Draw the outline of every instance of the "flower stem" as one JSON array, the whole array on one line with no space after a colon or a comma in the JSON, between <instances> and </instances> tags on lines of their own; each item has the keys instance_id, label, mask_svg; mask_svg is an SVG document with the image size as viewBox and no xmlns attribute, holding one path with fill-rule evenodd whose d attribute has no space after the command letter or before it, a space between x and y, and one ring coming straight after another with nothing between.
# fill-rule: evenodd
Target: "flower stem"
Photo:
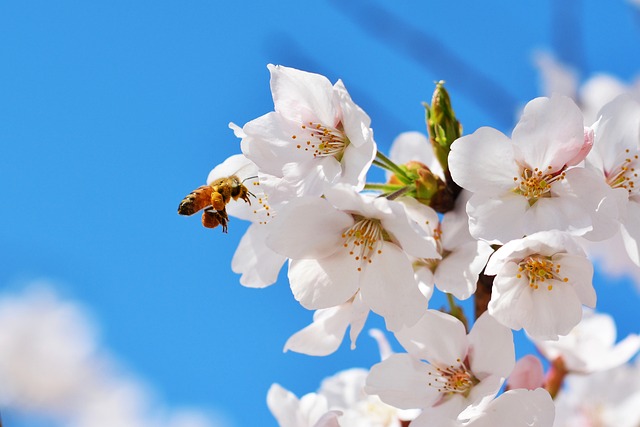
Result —
<instances>
[{"instance_id":1,"label":"flower stem","mask_svg":"<svg viewBox=\"0 0 640 427\"><path fill-rule=\"evenodd\" d=\"M554 400L562 386L565 377L568 373L567 369L562 358L560 356L551 362L551 366L547 374L545 384L545 388Z\"/></svg>"},{"instance_id":2,"label":"flower stem","mask_svg":"<svg viewBox=\"0 0 640 427\"><path fill-rule=\"evenodd\" d=\"M393 192L401 189L406 187L404 185L400 185L381 183L366 183L364 189L367 190L376 190L385 192Z\"/></svg>"},{"instance_id":3,"label":"flower stem","mask_svg":"<svg viewBox=\"0 0 640 427\"><path fill-rule=\"evenodd\" d=\"M450 308L449 314L455 317L459 320L464 324L466 330L468 331L468 321L465 315L462 307L456 304L453 294L447 293L447 298Z\"/></svg>"},{"instance_id":4,"label":"flower stem","mask_svg":"<svg viewBox=\"0 0 640 427\"><path fill-rule=\"evenodd\" d=\"M376 152L376 158L373 163L377 166L390 171L394 173L400 180L406 183L412 182L411 180L404 170L379 151Z\"/></svg>"}]
</instances>

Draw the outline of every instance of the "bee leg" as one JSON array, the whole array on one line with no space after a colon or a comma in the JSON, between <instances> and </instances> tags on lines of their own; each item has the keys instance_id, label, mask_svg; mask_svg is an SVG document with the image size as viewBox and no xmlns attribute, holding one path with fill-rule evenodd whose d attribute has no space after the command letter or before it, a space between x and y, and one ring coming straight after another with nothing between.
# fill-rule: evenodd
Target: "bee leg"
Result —
<instances>
[{"instance_id":1,"label":"bee leg","mask_svg":"<svg viewBox=\"0 0 640 427\"><path fill-rule=\"evenodd\" d=\"M223 233L227 233L228 215L227 217L226 211L217 211L210 208L206 208L202 215L202 223L204 227L209 228L215 228L221 224Z\"/></svg>"},{"instance_id":2,"label":"bee leg","mask_svg":"<svg viewBox=\"0 0 640 427\"><path fill-rule=\"evenodd\" d=\"M213 207L216 211L223 211L225 207L226 203L222 194L217 191L214 191L211 195L211 203Z\"/></svg>"}]
</instances>

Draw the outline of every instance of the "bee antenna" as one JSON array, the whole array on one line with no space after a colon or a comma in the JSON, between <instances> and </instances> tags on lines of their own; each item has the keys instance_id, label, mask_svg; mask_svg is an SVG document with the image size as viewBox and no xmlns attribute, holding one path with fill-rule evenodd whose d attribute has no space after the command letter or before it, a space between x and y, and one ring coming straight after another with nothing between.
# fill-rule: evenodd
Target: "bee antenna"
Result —
<instances>
[{"instance_id":1,"label":"bee antenna","mask_svg":"<svg viewBox=\"0 0 640 427\"><path fill-rule=\"evenodd\" d=\"M258 177L257 175L255 176L248 177L242 180L242 184L243 183L248 180L253 179L257 179Z\"/></svg>"}]
</instances>

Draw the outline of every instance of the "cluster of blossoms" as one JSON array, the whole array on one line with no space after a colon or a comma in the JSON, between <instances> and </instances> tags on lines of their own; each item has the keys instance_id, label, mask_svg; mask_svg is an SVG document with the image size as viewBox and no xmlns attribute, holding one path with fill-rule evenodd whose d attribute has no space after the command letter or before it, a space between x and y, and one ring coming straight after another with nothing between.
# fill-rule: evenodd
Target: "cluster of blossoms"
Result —
<instances>
[{"instance_id":1,"label":"cluster of blossoms","mask_svg":"<svg viewBox=\"0 0 640 427\"><path fill-rule=\"evenodd\" d=\"M242 154L232 156L210 172L208 184L232 174L247 185L254 203L228 203L228 215L251 221L231 264L244 286L260 288L273 284L286 260L292 295L307 309L316 310L311 324L291 336L284 349L321 357L337 351L348 328L353 348L371 310L381 316L407 353L387 354L369 371L346 371L324 382L319 391L299 399L276 384L269 392L268 404L281 426L553 426L555 409L552 398L563 395L562 379L573 374L592 374L622 367L640 349L640 339L634 334L615 346L615 330L609 317L586 310L596 306L596 293L592 284L593 267L584 249L620 238L630 260L640 266L640 101L625 94L601 108L594 123L586 123L580 108L569 97L554 95L529 101L510 137L486 126L464 137L442 83L438 83L427 117L429 137L415 132L403 134L395 140L388 157L378 150L367 114L353 102L341 80L332 85L326 77L285 67L269 65L275 110L232 130L241 141ZM516 363L512 330L524 329L550 364L546 377L539 359L529 355ZM434 288L447 294L451 307L447 313L427 308ZM366 183L367 174L372 164L388 171L386 183ZM476 308L473 325L456 301L474 296Z\"/></svg>"}]
</instances>

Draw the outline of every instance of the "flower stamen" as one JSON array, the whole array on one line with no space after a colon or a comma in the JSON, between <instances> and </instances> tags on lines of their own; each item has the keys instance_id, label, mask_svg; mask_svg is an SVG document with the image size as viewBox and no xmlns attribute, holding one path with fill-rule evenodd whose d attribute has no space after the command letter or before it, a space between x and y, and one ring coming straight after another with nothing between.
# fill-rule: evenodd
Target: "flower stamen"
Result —
<instances>
[{"instance_id":1,"label":"flower stamen","mask_svg":"<svg viewBox=\"0 0 640 427\"><path fill-rule=\"evenodd\" d=\"M314 158L319 157L334 156L340 160L349 141L341 127L340 122L335 128L318 123L308 122L308 124L301 125L301 135L292 135L292 139L297 140L299 139L304 142L297 144L296 148L312 153Z\"/></svg>"},{"instance_id":2,"label":"flower stamen","mask_svg":"<svg viewBox=\"0 0 640 427\"><path fill-rule=\"evenodd\" d=\"M635 182L638 178L638 174L635 168L639 163L638 153L633 156L630 155L630 149L625 149L625 157L621 164L620 164L610 171L605 173L607 184L614 189L619 188L623 188L627 190L629 194L638 194L638 187Z\"/></svg>"},{"instance_id":3,"label":"flower stamen","mask_svg":"<svg viewBox=\"0 0 640 427\"><path fill-rule=\"evenodd\" d=\"M553 173L545 173L541 170L537 168L531 169L524 167L521 172L521 176L512 178L518 184L513 190L514 192L523 196L528 199L530 205L532 205L539 199L545 197L551 197L550 193L552 184L565 178L566 174L565 171ZM548 169L552 169L550 165Z\"/></svg>"},{"instance_id":4,"label":"flower stamen","mask_svg":"<svg viewBox=\"0 0 640 427\"><path fill-rule=\"evenodd\" d=\"M519 279L522 278L522 274L526 275L528 279L529 287L535 290L537 290L541 284L549 291L553 290L553 285L549 281L554 280L564 282L568 282L569 278L560 276L561 266L560 264L555 264L550 257L544 257L537 255L528 257L519 263L519 273L515 276Z\"/></svg>"},{"instance_id":5,"label":"flower stamen","mask_svg":"<svg viewBox=\"0 0 640 427\"><path fill-rule=\"evenodd\" d=\"M458 393L467 396L473 386L479 383L479 381L467 368L462 362L457 366L451 365L444 368L436 367L436 372L434 376L430 371L429 375L433 377L428 385L436 388L438 392L445 394L451 394Z\"/></svg>"},{"instance_id":6,"label":"flower stamen","mask_svg":"<svg viewBox=\"0 0 640 427\"><path fill-rule=\"evenodd\" d=\"M382 253L382 245L384 238L382 226L378 219L363 218L359 220L341 235L344 240L343 247L349 250L349 255L354 257L355 261L359 261L360 266L357 267L358 271L362 270L361 263L372 263L374 256Z\"/></svg>"}]
</instances>

